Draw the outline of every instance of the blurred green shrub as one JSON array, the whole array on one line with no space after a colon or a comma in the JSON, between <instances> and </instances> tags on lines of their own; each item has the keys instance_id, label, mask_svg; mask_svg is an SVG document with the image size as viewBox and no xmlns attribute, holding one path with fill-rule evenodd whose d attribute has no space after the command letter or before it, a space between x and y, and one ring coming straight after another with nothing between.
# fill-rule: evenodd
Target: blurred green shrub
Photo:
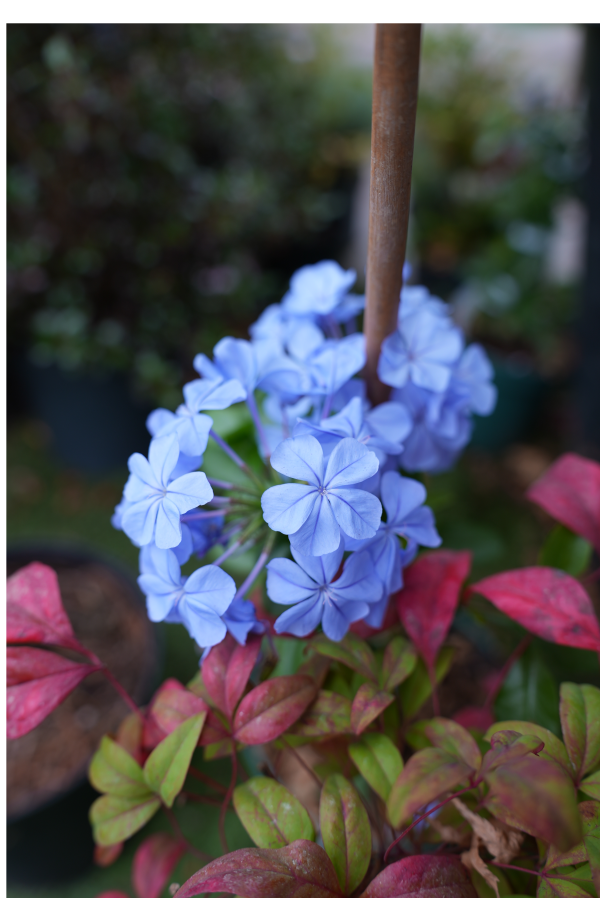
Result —
<instances>
[{"instance_id":1,"label":"blurred green shrub","mask_svg":"<svg viewBox=\"0 0 600 898\"><path fill-rule=\"evenodd\" d=\"M300 265L336 255L345 243L351 191L370 127L370 87L368 74L345 69L337 58L324 30L296 31L273 26L173 25L12 25L8 27L9 344L41 364L56 362L66 369L96 366L133 370L137 382L158 401L169 403L194 352L208 350L224 332L242 334L264 305L280 299L292 271Z\"/></svg>"},{"instance_id":2,"label":"blurred green shrub","mask_svg":"<svg viewBox=\"0 0 600 898\"><path fill-rule=\"evenodd\" d=\"M576 106L554 106L525 88L516 92L510 57L489 59L470 33L459 27L442 32L425 29L413 175L414 214L412 240L420 265L420 279L437 292L458 302L459 313L470 320L475 336L502 347L530 349L543 365L556 354L558 342L573 317L575 286L567 277L550 278L547 273L550 236L560 202L577 195L584 166L582 109Z\"/></svg>"}]
</instances>

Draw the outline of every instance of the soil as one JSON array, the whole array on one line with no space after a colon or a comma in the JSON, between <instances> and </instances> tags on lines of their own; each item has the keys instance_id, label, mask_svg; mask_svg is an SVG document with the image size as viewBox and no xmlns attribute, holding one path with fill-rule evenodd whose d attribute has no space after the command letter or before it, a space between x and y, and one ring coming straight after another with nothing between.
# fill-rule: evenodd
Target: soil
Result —
<instances>
[{"instance_id":1,"label":"soil","mask_svg":"<svg viewBox=\"0 0 600 898\"><path fill-rule=\"evenodd\" d=\"M105 663L137 703L147 700L156 675L157 653L155 634L140 597L132 583L102 563L73 558L68 555L38 553L27 557L21 554L8 557L7 572L8 576L34 559L51 565L57 572L64 606L78 639ZM25 736L7 743L7 810L9 819L15 819L41 807L77 784L85 777L89 761L101 738L106 732L114 732L130 709L100 672L89 675L40 725Z\"/></svg>"}]
</instances>

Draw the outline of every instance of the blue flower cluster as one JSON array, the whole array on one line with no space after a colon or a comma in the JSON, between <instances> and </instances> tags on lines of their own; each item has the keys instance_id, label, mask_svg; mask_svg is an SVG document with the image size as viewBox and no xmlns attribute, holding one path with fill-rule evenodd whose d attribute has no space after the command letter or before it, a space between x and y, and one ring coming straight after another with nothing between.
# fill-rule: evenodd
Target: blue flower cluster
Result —
<instances>
[{"instance_id":1,"label":"blue flower cluster","mask_svg":"<svg viewBox=\"0 0 600 898\"><path fill-rule=\"evenodd\" d=\"M365 363L365 342L357 327L365 297L349 293L356 275L327 260L296 271L281 303L268 307L250 329L250 341L225 337L214 347L212 360L200 353L193 362L200 377L183 387L183 404L174 412L159 408L147 418L151 439L148 458L136 453L129 460L130 475L112 520L140 549L140 586L146 596L150 619L182 624L205 651L230 633L243 645L251 632L263 633L267 626L246 596L266 565L268 595L273 603L291 606L275 620L274 631L303 637L321 625L328 638L341 640L352 623L361 619L374 628L381 626L391 595L403 587L402 572L421 546L434 547L441 543L422 483L399 472L436 472L448 468L471 437L472 414L490 414L496 399L491 366L481 346L465 347L462 332L454 325L447 306L422 287L403 287L397 330L383 343L378 370L380 380L392 388L390 400L372 408L359 374ZM245 401L254 422L263 470L253 470L217 433L208 411L225 409ZM201 469L209 437L238 465L247 486L207 478ZM262 547L255 565L240 587L220 566L235 554L255 545ZM184 577L180 569L193 558L202 559L212 550L212 559Z\"/></svg>"}]
</instances>

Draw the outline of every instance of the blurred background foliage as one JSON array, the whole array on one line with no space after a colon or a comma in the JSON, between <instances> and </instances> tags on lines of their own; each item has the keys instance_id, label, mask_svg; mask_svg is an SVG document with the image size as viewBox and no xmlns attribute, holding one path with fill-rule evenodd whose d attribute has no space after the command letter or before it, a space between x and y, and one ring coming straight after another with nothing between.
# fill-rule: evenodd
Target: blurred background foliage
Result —
<instances>
[{"instance_id":1,"label":"blurred background foliage","mask_svg":"<svg viewBox=\"0 0 600 898\"><path fill-rule=\"evenodd\" d=\"M8 28L9 212L9 330L11 347L28 350L31 361L41 366L56 363L66 370L97 366L131 371L139 388L163 403L174 404L186 368L197 350L209 351L224 332L244 336L248 325L268 303L279 300L291 273L300 265L340 254L347 239L347 222L357 164L368 148L370 89L368 76L342 65L326 30L316 30L310 38L284 32L276 26L176 25L14 26Z\"/></svg>"}]
</instances>

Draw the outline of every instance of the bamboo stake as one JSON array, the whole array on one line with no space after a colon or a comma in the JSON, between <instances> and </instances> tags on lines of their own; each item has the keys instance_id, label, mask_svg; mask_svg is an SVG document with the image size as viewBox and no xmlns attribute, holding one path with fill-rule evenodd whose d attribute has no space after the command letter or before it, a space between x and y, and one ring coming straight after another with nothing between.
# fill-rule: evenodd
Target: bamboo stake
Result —
<instances>
[{"instance_id":1,"label":"bamboo stake","mask_svg":"<svg viewBox=\"0 0 600 898\"><path fill-rule=\"evenodd\" d=\"M388 399L390 388L380 382L377 376L377 367L381 345L384 339L396 330L409 218L411 177L418 89L421 24L381 24L376 26L374 61L369 236L367 264L365 325L367 361L365 371L369 397L375 405Z\"/></svg>"}]
</instances>

